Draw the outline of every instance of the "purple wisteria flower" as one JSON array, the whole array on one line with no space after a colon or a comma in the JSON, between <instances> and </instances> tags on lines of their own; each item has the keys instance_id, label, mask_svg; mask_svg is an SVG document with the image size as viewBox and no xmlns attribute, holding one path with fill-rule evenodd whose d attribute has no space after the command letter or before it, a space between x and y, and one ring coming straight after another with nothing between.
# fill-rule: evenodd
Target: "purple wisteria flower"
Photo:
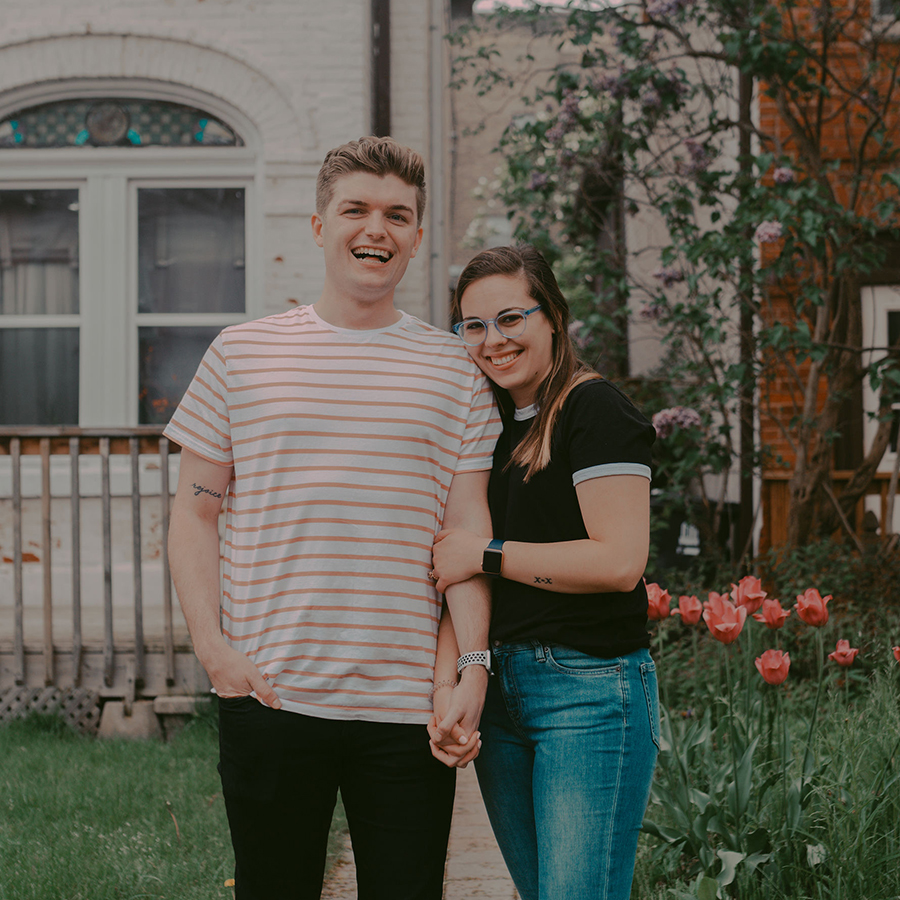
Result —
<instances>
[{"instance_id":1,"label":"purple wisteria flower","mask_svg":"<svg viewBox=\"0 0 900 900\"><path fill-rule=\"evenodd\" d=\"M655 322L659 321L662 317L665 311L662 303L657 300L651 300L643 304L638 313L638 317L646 321Z\"/></svg>"},{"instance_id":2,"label":"purple wisteria flower","mask_svg":"<svg viewBox=\"0 0 900 900\"><path fill-rule=\"evenodd\" d=\"M647 14L654 18L665 18L674 15L681 10L693 5L694 0L649 0L646 8Z\"/></svg>"},{"instance_id":3,"label":"purple wisteria flower","mask_svg":"<svg viewBox=\"0 0 900 900\"><path fill-rule=\"evenodd\" d=\"M556 121L552 127L546 132L546 138L553 143L557 143L578 124L579 100L577 94L571 89L567 89L564 93Z\"/></svg>"},{"instance_id":4,"label":"purple wisteria flower","mask_svg":"<svg viewBox=\"0 0 900 900\"><path fill-rule=\"evenodd\" d=\"M755 232L754 238L757 242L765 244L777 242L783 236L783 228L781 223L776 220L768 220L760 223Z\"/></svg>"},{"instance_id":5,"label":"purple wisteria flower","mask_svg":"<svg viewBox=\"0 0 900 900\"><path fill-rule=\"evenodd\" d=\"M664 287L670 287L674 284L683 282L685 277L682 270L674 266L664 266L652 273L652 277L656 278L662 283Z\"/></svg>"},{"instance_id":6,"label":"purple wisteria flower","mask_svg":"<svg viewBox=\"0 0 900 900\"><path fill-rule=\"evenodd\" d=\"M649 109L658 109L661 105L661 98L659 92L652 88L644 92L641 98L641 103L644 108Z\"/></svg>"},{"instance_id":7,"label":"purple wisteria flower","mask_svg":"<svg viewBox=\"0 0 900 900\"><path fill-rule=\"evenodd\" d=\"M706 169L712 161L713 155L706 146L691 138L686 138L683 143L685 148L688 152L690 158L688 163L681 166L683 172L689 174L696 174Z\"/></svg>"},{"instance_id":8,"label":"purple wisteria flower","mask_svg":"<svg viewBox=\"0 0 900 900\"><path fill-rule=\"evenodd\" d=\"M598 89L607 92L615 99L622 99L628 96L631 89L624 70L620 69L617 73L605 73L597 78L595 84Z\"/></svg>"},{"instance_id":9,"label":"purple wisteria flower","mask_svg":"<svg viewBox=\"0 0 900 900\"><path fill-rule=\"evenodd\" d=\"M773 179L775 183L780 185L792 183L795 179L794 171L789 167L777 167L773 173Z\"/></svg>"},{"instance_id":10,"label":"purple wisteria flower","mask_svg":"<svg viewBox=\"0 0 900 900\"><path fill-rule=\"evenodd\" d=\"M529 182L529 190L538 190L546 186L549 181L549 175L545 172L533 172Z\"/></svg>"},{"instance_id":11,"label":"purple wisteria flower","mask_svg":"<svg viewBox=\"0 0 900 900\"><path fill-rule=\"evenodd\" d=\"M678 406L661 410L652 417L652 423L660 439L668 438L677 428L684 430L694 427L702 427L702 421L698 411L688 407Z\"/></svg>"}]
</instances>

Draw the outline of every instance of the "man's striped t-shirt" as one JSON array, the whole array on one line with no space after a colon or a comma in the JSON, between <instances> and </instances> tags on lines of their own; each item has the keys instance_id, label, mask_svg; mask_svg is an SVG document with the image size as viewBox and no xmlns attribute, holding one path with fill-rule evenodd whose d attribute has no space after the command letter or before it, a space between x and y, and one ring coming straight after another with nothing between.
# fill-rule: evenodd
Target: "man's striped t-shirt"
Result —
<instances>
[{"instance_id":1,"label":"man's striped t-shirt","mask_svg":"<svg viewBox=\"0 0 900 900\"><path fill-rule=\"evenodd\" d=\"M225 329L213 342L165 432L168 437L207 460L235 468L227 499L223 584L223 632L230 643L253 659L289 710L324 718L419 723L428 719L440 599L429 576L433 538L439 530L453 474L488 470L501 426L489 385L456 338L405 313L395 325L374 331L341 330L323 321L311 306Z\"/></svg>"}]
</instances>

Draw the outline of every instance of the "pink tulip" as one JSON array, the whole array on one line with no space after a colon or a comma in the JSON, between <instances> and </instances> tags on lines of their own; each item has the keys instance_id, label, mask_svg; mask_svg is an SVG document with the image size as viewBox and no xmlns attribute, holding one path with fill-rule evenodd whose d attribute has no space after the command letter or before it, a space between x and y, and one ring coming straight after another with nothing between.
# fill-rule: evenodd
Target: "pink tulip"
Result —
<instances>
[{"instance_id":1,"label":"pink tulip","mask_svg":"<svg viewBox=\"0 0 900 900\"><path fill-rule=\"evenodd\" d=\"M785 611L782 607L778 599L771 598L767 598L763 600L762 611L753 614L754 619L764 624L769 628L773 630L780 629L783 625L786 619L790 614L790 610Z\"/></svg>"},{"instance_id":2,"label":"pink tulip","mask_svg":"<svg viewBox=\"0 0 900 900\"><path fill-rule=\"evenodd\" d=\"M900 661L900 646L896 646L892 648L892 650L895 658L899 663Z\"/></svg>"},{"instance_id":3,"label":"pink tulip","mask_svg":"<svg viewBox=\"0 0 900 900\"><path fill-rule=\"evenodd\" d=\"M710 599L705 605L703 618L713 636L723 644L729 644L735 641L739 636L747 616L747 608L733 605L725 595L710 592Z\"/></svg>"},{"instance_id":4,"label":"pink tulip","mask_svg":"<svg viewBox=\"0 0 900 900\"><path fill-rule=\"evenodd\" d=\"M768 649L760 656L755 659L756 668L765 681L772 685L779 685L784 682L787 677L790 665L790 658L788 653L773 649Z\"/></svg>"},{"instance_id":5,"label":"pink tulip","mask_svg":"<svg viewBox=\"0 0 900 900\"><path fill-rule=\"evenodd\" d=\"M672 614L676 614L681 615L683 622L687 625L694 625L698 623L701 617L703 610L703 606L697 597L693 595L680 595L678 603L678 608L671 610Z\"/></svg>"},{"instance_id":6,"label":"pink tulip","mask_svg":"<svg viewBox=\"0 0 900 900\"><path fill-rule=\"evenodd\" d=\"M819 627L827 623L829 616L826 606L833 596L828 594L824 599L816 588L809 588L801 595L797 595L797 603L794 607L802 621L812 626Z\"/></svg>"},{"instance_id":7,"label":"pink tulip","mask_svg":"<svg viewBox=\"0 0 900 900\"><path fill-rule=\"evenodd\" d=\"M741 579L737 585L733 584L731 595L736 605L745 607L750 614L757 612L762 605L767 593L761 587L760 578L748 575Z\"/></svg>"},{"instance_id":8,"label":"pink tulip","mask_svg":"<svg viewBox=\"0 0 900 900\"><path fill-rule=\"evenodd\" d=\"M828 655L828 658L842 666L850 666L859 651L858 648L850 648L848 640L841 639L837 641L836 650Z\"/></svg>"},{"instance_id":9,"label":"pink tulip","mask_svg":"<svg viewBox=\"0 0 900 900\"><path fill-rule=\"evenodd\" d=\"M708 609L713 602L717 602L721 600L729 601L730 595L727 591L721 594L711 590L708 594L708 600L703 603L703 608Z\"/></svg>"},{"instance_id":10,"label":"pink tulip","mask_svg":"<svg viewBox=\"0 0 900 900\"><path fill-rule=\"evenodd\" d=\"M648 618L651 620L662 620L669 616L670 612L670 603L671 597L668 591L663 589L656 583L646 584L648 599Z\"/></svg>"}]
</instances>

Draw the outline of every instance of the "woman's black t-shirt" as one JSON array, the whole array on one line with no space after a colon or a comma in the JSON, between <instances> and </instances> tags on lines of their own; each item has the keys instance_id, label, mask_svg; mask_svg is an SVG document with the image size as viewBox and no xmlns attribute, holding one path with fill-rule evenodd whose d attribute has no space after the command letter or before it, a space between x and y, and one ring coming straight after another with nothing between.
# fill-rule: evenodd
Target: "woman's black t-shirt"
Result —
<instances>
[{"instance_id":1,"label":"woman's black t-shirt","mask_svg":"<svg viewBox=\"0 0 900 900\"><path fill-rule=\"evenodd\" d=\"M615 474L650 474L651 448L656 431L619 389L602 378L577 385L566 399L554 429L549 466L524 483L524 467L506 465L512 451L530 427L532 420L507 420L495 452L489 488L489 500L495 537L531 543L561 542L588 538L574 485L589 478ZM647 596L643 579L632 591L584 594L559 593L499 577L494 581L491 640L507 642L534 639L546 643L559 643L601 658L617 657L650 645L647 629Z\"/></svg>"}]
</instances>

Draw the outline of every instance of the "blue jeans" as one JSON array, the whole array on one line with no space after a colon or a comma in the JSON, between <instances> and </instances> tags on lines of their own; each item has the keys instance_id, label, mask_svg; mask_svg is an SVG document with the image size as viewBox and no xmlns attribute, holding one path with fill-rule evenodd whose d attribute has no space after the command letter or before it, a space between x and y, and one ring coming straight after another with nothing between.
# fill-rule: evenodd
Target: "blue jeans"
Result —
<instances>
[{"instance_id":1,"label":"blue jeans","mask_svg":"<svg viewBox=\"0 0 900 900\"><path fill-rule=\"evenodd\" d=\"M495 676L491 678L481 725L483 747L475 764L484 800L499 845L522 900L629 900L638 834L646 807L659 744L659 713L655 665L645 649L615 659L599 659L561 645L545 645L532 641L492 646Z\"/></svg>"}]
</instances>

